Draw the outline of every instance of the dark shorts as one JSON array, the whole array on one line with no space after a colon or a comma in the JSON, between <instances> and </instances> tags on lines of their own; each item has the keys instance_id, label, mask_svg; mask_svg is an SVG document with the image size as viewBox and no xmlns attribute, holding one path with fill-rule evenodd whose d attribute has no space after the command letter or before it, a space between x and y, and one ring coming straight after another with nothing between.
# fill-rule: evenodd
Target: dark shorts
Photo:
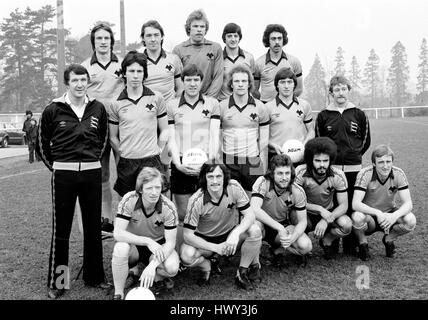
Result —
<instances>
[{"instance_id":1,"label":"dark shorts","mask_svg":"<svg viewBox=\"0 0 428 320\"><path fill-rule=\"evenodd\" d=\"M366 230L365 235L371 235L377 232L384 232L384 230L379 224L376 218L371 216L375 223L375 229L373 230L374 231L368 232ZM398 209L397 208L391 209L393 210L387 211L390 213L394 212ZM398 222L396 222L390 227L390 231L392 229L394 225L398 224Z\"/></svg>"},{"instance_id":2,"label":"dark shorts","mask_svg":"<svg viewBox=\"0 0 428 320\"><path fill-rule=\"evenodd\" d=\"M140 246L136 245L139 255L139 257L138 261L140 261L146 265L149 263L149 260L152 254L153 254L149 249L147 246ZM162 245L166 242L165 238L163 238L155 242L159 243L158 244Z\"/></svg>"},{"instance_id":3,"label":"dark shorts","mask_svg":"<svg viewBox=\"0 0 428 320\"><path fill-rule=\"evenodd\" d=\"M116 182L114 186L114 190L122 197L128 192L135 190L135 186L137 177L141 170L145 167L152 167L157 168L160 172L164 174L164 167L161 162L159 154L154 156L138 159L127 159L121 157L117 166L117 178ZM168 189L168 186L164 184L164 188L163 192Z\"/></svg>"},{"instance_id":4,"label":"dark shorts","mask_svg":"<svg viewBox=\"0 0 428 320\"><path fill-rule=\"evenodd\" d=\"M108 182L110 178L110 162L111 146L109 141L107 139L107 142L104 151L102 155L101 161L102 173L102 183Z\"/></svg>"},{"instance_id":5,"label":"dark shorts","mask_svg":"<svg viewBox=\"0 0 428 320\"><path fill-rule=\"evenodd\" d=\"M263 174L261 166L261 161L259 157L245 157L247 158L240 157L236 157L224 154L223 159L225 166L230 170L231 178L237 180L246 191L252 191L252 187L255 181Z\"/></svg>"},{"instance_id":6,"label":"dark shorts","mask_svg":"<svg viewBox=\"0 0 428 320\"><path fill-rule=\"evenodd\" d=\"M267 225L264 224L265 234L263 240L265 240L271 247L275 249L280 247L282 245L280 244L275 242L275 240L278 234L278 232L277 230L272 228ZM278 222L285 227L286 227L291 224L289 220L285 220L281 222Z\"/></svg>"},{"instance_id":7,"label":"dark shorts","mask_svg":"<svg viewBox=\"0 0 428 320\"><path fill-rule=\"evenodd\" d=\"M316 226L322 218L321 215L316 215L308 213L307 216L307 226L305 232L307 234L312 231L314 231ZM335 222L334 220L332 223L328 224L328 225L325 232L326 235L332 228L336 228L339 227Z\"/></svg>"},{"instance_id":8,"label":"dark shorts","mask_svg":"<svg viewBox=\"0 0 428 320\"><path fill-rule=\"evenodd\" d=\"M198 176L190 176L185 174L176 168L176 166L171 162L171 178L170 176L171 184L171 191L173 194L177 194L181 195L186 194L193 194L198 190L199 186L199 180ZM181 156L180 159L181 162Z\"/></svg>"},{"instance_id":9,"label":"dark shorts","mask_svg":"<svg viewBox=\"0 0 428 320\"><path fill-rule=\"evenodd\" d=\"M203 235L197 232L195 232L195 235L202 238L208 242L212 243L219 244L226 241L227 239L227 238L233 229L232 227L232 229L225 233L221 235L212 237Z\"/></svg>"}]
</instances>

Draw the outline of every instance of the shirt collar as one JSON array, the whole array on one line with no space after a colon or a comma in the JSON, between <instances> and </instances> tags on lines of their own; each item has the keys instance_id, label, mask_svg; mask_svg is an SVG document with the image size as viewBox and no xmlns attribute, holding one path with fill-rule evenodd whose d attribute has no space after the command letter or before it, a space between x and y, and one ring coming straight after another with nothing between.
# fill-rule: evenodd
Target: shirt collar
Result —
<instances>
[{"instance_id":1,"label":"shirt collar","mask_svg":"<svg viewBox=\"0 0 428 320\"><path fill-rule=\"evenodd\" d=\"M97 58L96 53L94 52L91 59L90 64L91 65L96 64L94 63L99 63L99 62ZM110 62L119 62L119 60L117 56L112 52L111 55Z\"/></svg>"},{"instance_id":2,"label":"shirt collar","mask_svg":"<svg viewBox=\"0 0 428 320\"><path fill-rule=\"evenodd\" d=\"M143 202L141 193L138 193L138 199L135 205L134 210L137 210L142 209L145 213L145 209L143 205ZM158 211L156 212L161 213L162 211L162 204L163 204L162 200L162 196L160 196L158 201L155 206L155 211Z\"/></svg>"},{"instance_id":3,"label":"shirt collar","mask_svg":"<svg viewBox=\"0 0 428 320\"><path fill-rule=\"evenodd\" d=\"M279 94L277 94L276 99L276 105L279 106L280 104L287 108L288 109L290 108L293 103L299 104L298 98L293 94L293 96L292 103L288 106L280 99Z\"/></svg>"},{"instance_id":4,"label":"shirt collar","mask_svg":"<svg viewBox=\"0 0 428 320\"><path fill-rule=\"evenodd\" d=\"M206 203L210 202L214 204L214 202L212 200L210 193L209 194L208 190L205 190L204 192L203 201L203 205L208 204ZM220 204L224 196L224 195L228 196L227 188L228 187L224 188L221 196L217 204Z\"/></svg>"},{"instance_id":5,"label":"shirt collar","mask_svg":"<svg viewBox=\"0 0 428 320\"><path fill-rule=\"evenodd\" d=\"M191 105L187 102L185 98L184 91L183 92L181 95L178 107L180 107L184 105L188 105L190 107L194 108L200 100L201 101L204 103L205 103L205 99L203 97L202 93L199 93L199 97L197 102L196 102L194 106Z\"/></svg>"},{"instance_id":6,"label":"shirt collar","mask_svg":"<svg viewBox=\"0 0 428 320\"><path fill-rule=\"evenodd\" d=\"M147 52L147 49L144 50L144 54L147 56L147 60L148 59L155 62L155 64L157 64L161 58L166 58L166 53L162 47L161 50L159 57L155 60L150 59Z\"/></svg>"},{"instance_id":7,"label":"shirt collar","mask_svg":"<svg viewBox=\"0 0 428 320\"><path fill-rule=\"evenodd\" d=\"M237 107L233 97L233 95L231 95L229 99L229 103L228 107L230 108L234 106L236 106ZM250 95L248 97L248 101L246 105L253 104L251 105L256 105L254 98Z\"/></svg>"},{"instance_id":8,"label":"shirt collar","mask_svg":"<svg viewBox=\"0 0 428 320\"><path fill-rule=\"evenodd\" d=\"M192 44L190 38L189 39L183 42L183 46L185 47L194 46L192 45L196 46L207 45L211 45L214 44L210 41L204 38L202 42L199 44Z\"/></svg>"},{"instance_id":9,"label":"shirt collar","mask_svg":"<svg viewBox=\"0 0 428 320\"><path fill-rule=\"evenodd\" d=\"M72 104L68 94L68 92L64 94L64 102L69 105L71 106ZM85 96L84 105L87 105L89 102L90 101L88 96L86 94Z\"/></svg>"},{"instance_id":10,"label":"shirt collar","mask_svg":"<svg viewBox=\"0 0 428 320\"><path fill-rule=\"evenodd\" d=\"M270 51L270 49L269 49L266 55L265 64L269 63L267 62L272 62L272 63L277 64L284 58L284 59L288 60L288 58L284 51L283 50L280 58L278 61L279 62L274 62L271 60Z\"/></svg>"},{"instance_id":11,"label":"shirt collar","mask_svg":"<svg viewBox=\"0 0 428 320\"><path fill-rule=\"evenodd\" d=\"M240 56L244 58L245 60L245 54L243 50L239 47L238 48L238 57ZM224 47L223 54L223 59L224 59L228 58L232 60L228 55L226 49L226 47Z\"/></svg>"},{"instance_id":12,"label":"shirt collar","mask_svg":"<svg viewBox=\"0 0 428 320\"><path fill-rule=\"evenodd\" d=\"M327 107L326 109L332 111L339 111L335 104L333 103L335 102L331 102ZM350 109L352 108L356 108L356 107L353 103L348 101L348 102L344 110Z\"/></svg>"},{"instance_id":13,"label":"shirt collar","mask_svg":"<svg viewBox=\"0 0 428 320\"><path fill-rule=\"evenodd\" d=\"M130 100L131 100L128 96L127 89L125 88L120 94L118 98L117 99L118 101L127 99ZM142 97L145 96L155 95L152 90L147 87L143 85L143 90Z\"/></svg>"},{"instance_id":14,"label":"shirt collar","mask_svg":"<svg viewBox=\"0 0 428 320\"><path fill-rule=\"evenodd\" d=\"M394 179L394 176L392 168L391 169L391 170L387 178L384 182L381 181L379 175L377 173L376 168L377 167L373 166L373 174L371 180L372 181L378 180L379 182L383 184L389 179Z\"/></svg>"}]
</instances>

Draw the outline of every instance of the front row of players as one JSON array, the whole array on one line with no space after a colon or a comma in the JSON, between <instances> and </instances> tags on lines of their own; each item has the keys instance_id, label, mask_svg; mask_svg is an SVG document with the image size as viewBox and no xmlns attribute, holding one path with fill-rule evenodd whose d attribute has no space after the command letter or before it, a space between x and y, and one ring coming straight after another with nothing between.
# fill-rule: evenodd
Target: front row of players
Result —
<instances>
[{"instance_id":1,"label":"front row of players","mask_svg":"<svg viewBox=\"0 0 428 320\"><path fill-rule=\"evenodd\" d=\"M393 257L395 249L394 240L398 237L414 230L416 223L406 176L402 170L393 166L394 154L388 146L381 145L372 150L372 165L361 170L356 181L352 217L347 217L347 181L343 172L331 166L337 153L336 145L330 138L320 137L306 142L304 158L306 163L295 169L289 157L283 154L272 157L267 173L257 179L253 186L251 202L242 186L235 180L231 179L229 171L225 165L209 161L202 166L199 176L199 189L190 197L184 220L184 243L176 244L179 221L176 207L168 198L161 194L163 182L162 174L155 168L144 168L138 176L135 191L127 193L119 204L114 233L116 242L113 253L112 266L115 290L114 300L124 299L124 291L129 269L141 261L145 266L140 278L142 287L154 287L156 293L161 289L171 289L174 285L171 279L179 272L180 262L183 268L198 267L201 272L198 284L210 284L211 274L220 273L219 258L233 256L239 249L240 259L234 282L242 289L252 289L261 278L259 257L263 239L268 243L275 263L279 262L279 255L283 249L304 258L312 251L312 243L308 235L312 231L323 249L325 259L331 259L339 250L332 245L334 240L354 232L359 242L359 258L366 261L369 257L367 236L379 231L385 232L382 241L385 247L387 257ZM401 206L396 205L397 194L401 201Z\"/></svg>"}]
</instances>

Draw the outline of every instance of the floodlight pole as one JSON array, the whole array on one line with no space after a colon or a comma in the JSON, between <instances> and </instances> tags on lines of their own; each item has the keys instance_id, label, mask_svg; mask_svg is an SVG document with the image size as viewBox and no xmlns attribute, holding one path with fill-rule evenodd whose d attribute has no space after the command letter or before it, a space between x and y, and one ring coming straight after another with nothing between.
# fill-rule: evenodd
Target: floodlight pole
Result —
<instances>
[{"instance_id":1,"label":"floodlight pole","mask_svg":"<svg viewBox=\"0 0 428 320\"><path fill-rule=\"evenodd\" d=\"M120 40L121 46L121 52L123 58L126 54L126 45L125 26L125 9L124 0L120 0L120 22L121 38L121 42Z\"/></svg>"},{"instance_id":2,"label":"floodlight pole","mask_svg":"<svg viewBox=\"0 0 428 320\"><path fill-rule=\"evenodd\" d=\"M65 91L65 85L63 81L63 76L65 69L65 48L64 25L63 4L63 0L57 0L57 61L57 71L58 91L58 95L62 95Z\"/></svg>"}]
</instances>

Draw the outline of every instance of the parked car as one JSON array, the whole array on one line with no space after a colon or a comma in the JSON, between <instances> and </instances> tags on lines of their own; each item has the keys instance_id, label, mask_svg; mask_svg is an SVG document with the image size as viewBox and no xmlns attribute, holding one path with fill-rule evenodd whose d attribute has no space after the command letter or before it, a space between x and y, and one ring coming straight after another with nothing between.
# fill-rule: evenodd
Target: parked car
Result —
<instances>
[{"instance_id":1,"label":"parked car","mask_svg":"<svg viewBox=\"0 0 428 320\"><path fill-rule=\"evenodd\" d=\"M25 144L25 134L22 130L22 128L19 128L16 124L8 123L0 123L0 146L2 147L6 147L10 144L14 144L23 145Z\"/></svg>"}]
</instances>

